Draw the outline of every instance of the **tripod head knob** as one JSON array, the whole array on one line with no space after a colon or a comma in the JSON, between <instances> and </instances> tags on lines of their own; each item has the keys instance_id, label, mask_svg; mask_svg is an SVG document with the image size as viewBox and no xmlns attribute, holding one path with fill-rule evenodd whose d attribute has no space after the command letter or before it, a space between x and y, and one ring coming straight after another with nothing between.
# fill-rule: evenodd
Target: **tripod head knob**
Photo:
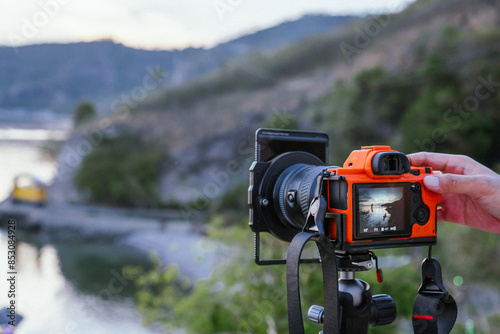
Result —
<instances>
[{"instance_id":1,"label":"tripod head knob","mask_svg":"<svg viewBox=\"0 0 500 334\"><path fill-rule=\"evenodd\" d=\"M372 297L371 309L370 320L370 326L375 326L386 325L391 323L395 320L397 315L397 311L395 303L391 296L384 294L379 294Z\"/></svg>"},{"instance_id":2,"label":"tripod head knob","mask_svg":"<svg viewBox=\"0 0 500 334\"><path fill-rule=\"evenodd\" d=\"M323 323L324 313L324 308L320 306L316 305L312 305L309 310L308 313L308 319L316 323Z\"/></svg>"}]
</instances>

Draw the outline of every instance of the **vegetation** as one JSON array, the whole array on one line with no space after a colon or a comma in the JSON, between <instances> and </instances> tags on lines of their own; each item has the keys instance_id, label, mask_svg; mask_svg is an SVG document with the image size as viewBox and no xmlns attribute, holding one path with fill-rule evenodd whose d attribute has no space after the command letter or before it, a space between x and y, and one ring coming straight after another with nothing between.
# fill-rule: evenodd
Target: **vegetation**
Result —
<instances>
[{"instance_id":1,"label":"vegetation","mask_svg":"<svg viewBox=\"0 0 500 334\"><path fill-rule=\"evenodd\" d=\"M89 102L80 102L76 107L73 113L73 120L74 128L77 128L82 125L96 118L97 117L97 113L93 105Z\"/></svg>"},{"instance_id":2,"label":"vegetation","mask_svg":"<svg viewBox=\"0 0 500 334\"><path fill-rule=\"evenodd\" d=\"M167 326L182 327L193 333L268 333L269 329L282 333L287 331L286 287L284 271L281 266L265 267L257 267L248 254L252 254L252 240L243 222L237 227L227 228L220 217L215 217L210 224L208 237L223 244L219 258L224 260L215 269L210 279L198 282L193 288L179 274L175 267L170 267L166 271L160 270L146 271L136 282L140 291L137 297L138 306L149 322L160 321ZM319 266L310 266L301 271L301 281L304 287L303 296L310 303L321 303L322 296L321 285L321 278L318 274ZM276 242L265 256L282 257L287 246ZM307 332L317 331L321 328L309 322ZM193 310L200 310L200 304L204 309L193 318Z\"/></svg>"},{"instance_id":3,"label":"vegetation","mask_svg":"<svg viewBox=\"0 0 500 334\"><path fill-rule=\"evenodd\" d=\"M123 133L116 137L106 138L87 155L78 170L75 179L75 183L78 188L88 195L90 201L95 203L125 206L150 207L158 205L157 190L160 173L160 165L164 156L163 147L154 142L150 142L136 135L129 133Z\"/></svg>"}]
</instances>

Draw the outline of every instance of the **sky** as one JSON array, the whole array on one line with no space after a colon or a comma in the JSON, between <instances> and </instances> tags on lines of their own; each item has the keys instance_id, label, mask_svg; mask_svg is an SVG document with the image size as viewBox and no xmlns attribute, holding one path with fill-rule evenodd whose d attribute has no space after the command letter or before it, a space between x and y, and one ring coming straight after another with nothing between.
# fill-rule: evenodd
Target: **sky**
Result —
<instances>
[{"instance_id":1,"label":"sky","mask_svg":"<svg viewBox=\"0 0 500 334\"><path fill-rule=\"evenodd\" d=\"M388 187L384 188L359 188L359 200L360 206L367 207L372 205L370 204L380 204L391 203L395 201L400 199L403 195L403 189L399 187L392 188Z\"/></svg>"},{"instance_id":2,"label":"sky","mask_svg":"<svg viewBox=\"0 0 500 334\"><path fill-rule=\"evenodd\" d=\"M338 15L353 14L360 15L377 13L398 12L413 0L365 0L345 1L323 0L185 0L98 0L41 0L9 1L3 0L0 5L0 45L13 46L56 42L61 43L110 39L132 47L150 49L180 49L188 47L211 47L219 43L308 14L323 14Z\"/></svg>"}]
</instances>

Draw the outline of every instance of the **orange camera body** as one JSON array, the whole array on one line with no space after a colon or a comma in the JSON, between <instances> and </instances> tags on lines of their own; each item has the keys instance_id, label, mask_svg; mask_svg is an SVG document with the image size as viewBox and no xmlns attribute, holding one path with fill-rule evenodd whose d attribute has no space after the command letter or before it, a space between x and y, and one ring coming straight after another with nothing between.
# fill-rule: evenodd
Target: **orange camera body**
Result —
<instances>
[{"instance_id":1,"label":"orange camera body","mask_svg":"<svg viewBox=\"0 0 500 334\"><path fill-rule=\"evenodd\" d=\"M436 211L441 199L441 195L427 190L423 185L423 178L433 172L430 167L412 167L404 154L393 150L388 146L367 146L352 152L345 162L342 168L329 168L323 187L323 193L327 192L328 206L325 224L328 228L327 233L338 251L353 253L375 248L384 248L432 245L436 243L437 232L436 227Z\"/></svg>"}]
</instances>

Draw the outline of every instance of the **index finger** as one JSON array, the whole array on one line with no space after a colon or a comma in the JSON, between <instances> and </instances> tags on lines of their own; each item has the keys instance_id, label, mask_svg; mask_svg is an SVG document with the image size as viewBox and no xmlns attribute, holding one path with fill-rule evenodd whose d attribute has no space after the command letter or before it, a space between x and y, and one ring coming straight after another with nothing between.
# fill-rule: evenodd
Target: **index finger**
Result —
<instances>
[{"instance_id":1,"label":"index finger","mask_svg":"<svg viewBox=\"0 0 500 334\"><path fill-rule=\"evenodd\" d=\"M462 174L473 173L484 173L490 170L472 159L472 158L462 155L449 154L425 152L421 152L419 153L409 154L408 157L410 159L411 165L418 167L431 167L436 170L442 171L444 173Z\"/></svg>"}]
</instances>

